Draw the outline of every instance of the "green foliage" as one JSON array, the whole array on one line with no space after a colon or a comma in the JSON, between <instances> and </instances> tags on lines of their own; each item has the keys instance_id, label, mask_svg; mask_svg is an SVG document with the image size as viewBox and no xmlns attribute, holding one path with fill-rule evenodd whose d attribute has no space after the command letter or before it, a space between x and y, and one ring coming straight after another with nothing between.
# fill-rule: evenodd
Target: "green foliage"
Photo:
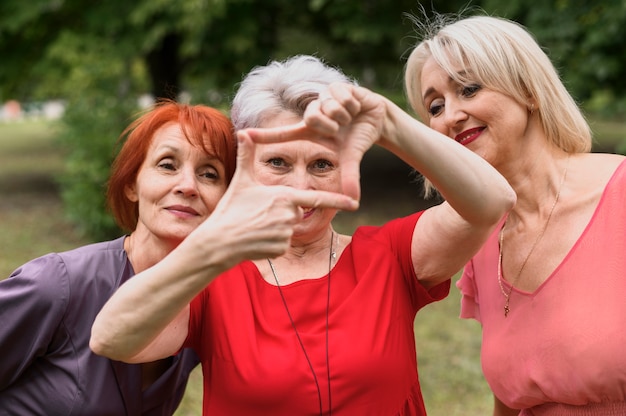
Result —
<instances>
[{"instance_id":1,"label":"green foliage","mask_svg":"<svg viewBox=\"0 0 626 416\"><path fill-rule=\"evenodd\" d=\"M66 208L66 214L86 235L95 240L108 239L120 235L120 231L106 209L105 200L105 186L114 152L115 139L123 127L126 113L123 104L106 97L92 97L82 100L72 101L68 106L64 119L66 128L61 140L66 154L65 172L60 179L62 190L62 198Z\"/></svg>"},{"instance_id":2,"label":"green foliage","mask_svg":"<svg viewBox=\"0 0 626 416\"><path fill-rule=\"evenodd\" d=\"M607 0L600 2L588 2L572 0L556 0L534 3L530 6L524 0L512 0L508 2L497 0L485 0L485 5L498 14L513 19L527 26L546 50L557 67L570 92L590 111L606 116L626 115L626 78L623 74L626 70L626 3L622 0Z\"/></svg>"},{"instance_id":3,"label":"green foliage","mask_svg":"<svg viewBox=\"0 0 626 416\"><path fill-rule=\"evenodd\" d=\"M402 91L402 71L406 54L414 42L413 28L405 13L419 14L422 5L428 15L433 11L447 13L482 7L487 13L507 17L526 25L550 54L570 91L590 111L613 117L626 114L626 60L626 3L622 0L587 2L576 0L550 0L532 4L524 0L442 0L435 3L410 0L387 1L381 0L184 0L110 0L103 2L80 0L1 0L0 5L0 101L12 98L25 101L60 98L67 102L68 175L62 183L66 203L71 215L90 233L108 233L111 225L99 198L87 195L102 193L114 142L136 109L134 104L139 95L148 92L160 97L186 90L193 101L221 106L228 102L242 76L255 66L266 64L269 60L301 53L316 54L359 80L362 85L398 96Z\"/></svg>"},{"instance_id":4,"label":"green foliage","mask_svg":"<svg viewBox=\"0 0 626 416\"><path fill-rule=\"evenodd\" d=\"M65 128L60 138L66 155L66 164L64 173L60 180L63 198L69 218L83 230L85 234L94 239L105 239L119 235L120 231L107 211L105 205L104 192L111 162L114 155L117 138L129 122L131 112L138 110L135 103L142 72L139 65L133 65L116 51L115 45L96 36L78 36L68 31L59 36L57 43L48 51L48 58L60 78L58 83L44 83L39 87L50 95L57 94L65 97L67 107L63 120Z\"/></svg>"}]
</instances>

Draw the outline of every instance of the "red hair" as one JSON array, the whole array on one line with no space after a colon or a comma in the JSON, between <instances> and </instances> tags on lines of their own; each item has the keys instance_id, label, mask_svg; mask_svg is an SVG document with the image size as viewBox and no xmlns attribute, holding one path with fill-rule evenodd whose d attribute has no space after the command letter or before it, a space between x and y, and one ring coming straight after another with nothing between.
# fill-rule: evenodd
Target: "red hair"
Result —
<instances>
[{"instance_id":1,"label":"red hair","mask_svg":"<svg viewBox=\"0 0 626 416\"><path fill-rule=\"evenodd\" d=\"M236 143L233 126L229 118L217 109L202 105L189 105L167 100L160 102L153 108L138 118L125 129L119 137L124 143L113 163L107 189L107 204L118 225L126 230L133 231L136 227L138 220L138 207L136 202L132 202L126 197L125 188L136 181L137 175L144 161L155 134L160 128L169 123L178 123L188 141L193 145L203 149L207 154L218 158L224 165L226 177L226 183L229 184L234 174L236 159Z\"/></svg>"}]
</instances>

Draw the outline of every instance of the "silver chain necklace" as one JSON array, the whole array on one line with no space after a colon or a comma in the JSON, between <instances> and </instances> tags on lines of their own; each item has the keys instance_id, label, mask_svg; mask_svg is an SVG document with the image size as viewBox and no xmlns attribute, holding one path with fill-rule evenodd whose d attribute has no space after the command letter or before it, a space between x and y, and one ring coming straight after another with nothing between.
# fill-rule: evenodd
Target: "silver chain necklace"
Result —
<instances>
[{"instance_id":1,"label":"silver chain necklace","mask_svg":"<svg viewBox=\"0 0 626 416\"><path fill-rule=\"evenodd\" d=\"M314 368L301 338L289 309L278 279L274 266L268 257L268 262L283 303L291 324L307 362L311 372L317 389L319 405L319 410L320 416L324 416L321 389ZM332 260L336 258L336 254L333 248L334 232L331 233L328 272L328 284L326 310L326 337L325 344L328 390L329 409L327 415L332 415L331 389L330 380L329 349L329 314Z\"/></svg>"}]
</instances>

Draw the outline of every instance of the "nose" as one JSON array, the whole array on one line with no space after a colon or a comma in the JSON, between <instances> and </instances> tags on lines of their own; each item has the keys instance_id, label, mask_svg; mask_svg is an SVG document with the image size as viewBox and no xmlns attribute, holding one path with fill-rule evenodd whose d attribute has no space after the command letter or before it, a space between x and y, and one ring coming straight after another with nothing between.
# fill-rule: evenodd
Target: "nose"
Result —
<instances>
[{"instance_id":1,"label":"nose","mask_svg":"<svg viewBox=\"0 0 626 416\"><path fill-rule=\"evenodd\" d=\"M453 132L458 130L460 125L467 120L469 116L460 103L454 100L447 100L443 112L440 117L431 118L431 127L436 130L451 137L453 136Z\"/></svg>"},{"instance_id":2,"label":"nose","mask_svg":"<svg viewBox=\"0 0 626 416\"><path fill-rule=\"evenodd\" d=\"M198 179L194 170L192 169L181 169L177 176L178 182L176 183L175 190L176 193L182 194L186 197L193 197L199 195L198 186Z\"/></svg>"},{"instance_id":3,"label":"nose","mask_svg":"<svg viewBox=\"0 0 626 416\"><path fill-rule=\"evenodd\" d=\"M313 181L313 177L307 170L303 168L304 169L295 169L292 173L289 182L288 186L290 186L294 188L303 190L314 189Z\"/></svg>"}]
</instances>

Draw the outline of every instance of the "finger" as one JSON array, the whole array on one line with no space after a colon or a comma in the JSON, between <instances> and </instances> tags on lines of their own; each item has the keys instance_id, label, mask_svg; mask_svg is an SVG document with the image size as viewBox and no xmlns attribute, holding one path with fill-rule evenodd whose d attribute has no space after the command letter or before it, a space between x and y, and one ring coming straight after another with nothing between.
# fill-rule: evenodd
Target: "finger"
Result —
<instances>
[{"instance_id":1,"label":"finger","mask_svg":"<svg viewBox=\"0 0 626 416\"><path fill-rule=\"evenodd\" d=\"M358 209L359 205L358 201L349 196L339 193L325 191L299 190L290 188L286 191L289 192L292 203L300 207L323 208L330 208L348 211L354 211Z\"/></svg>"},{"instance_id":2,"label":"finger","mask_svg":"<svg viewBox=\"0 0 626 416\"><path fill-rule=\"evenodd\" d=\"M351 84L341 83L334 83L329 85L328 90L333 100L343 111L348 116L344 116L348 121L342 122L338 119L337 119L342 125L351 122L352 118L361 111L361 105L360 101L355 94L356 90L355 86ZM330 106L333 102L329 100L329 104Z\"/></svg>"},{"instance_id":3,"label":"finger","mask_svg":"<svg viewBox=\"0 0 626 416\"><path fill-rule=\"evenodd\" d=\"M237 152L236 168L232 183L254 183L253 174L253 167L255 151L255 146L248 134L243 130L236 133L238 143Z\"/></svg>"},{"instance_id":4,"label":"finger","mask_svg":"<svg viewBox=\"0 0 626 416\"><path fill-rule=\"evenodd\" d=\"M336 150L338 145L336 139L332 136L324 134L316 129L307 126L304 122L291 125L268 128L255 128L245 129L246 135L255 143L259 144L278 143L299 140L306 140L318 143L332 150Z\"/></svg>"},{"instance_id":5,"label":"finger","mask_svg":"<svg viewBox=\"0 0 626 416\"><path fill-rule=\"evenodd\" d=\"M332 96L328 95L327 96L321 97L311 102L307 107L303 116L303 120L306 125L321 135L332 136L336 134L340 126L339 120L335 119L336 111L340 111L337 104ZM349 114L340 115L338 116L343 123L348 115ZM333 102L334 104L334 110L330 107Z\"/></svg>"},{"instance_id":6,"label":"finger","mask_svg":"<svg viewBox=\"0 0 626 416\"><path fill-rule=\"evenodd\" d=\"M360 200L360 161L353 159L342 159L341 177L342 191L346 196L358 201Z\"/></svg>"},{"instance_id":7,"label":"finger","mask_svg":"<svg viewBox=\"0 0 626 416\"><path fill-rule=\"evenodd\" d=\"M330 135L335 134L340 125L345 125L351 122L352 118L352 114L346 109L342 103L331 96L312 102L307 108L304 115L304 120L307 125L325 134Z\"/></svg>"},{"instance_id":8,"label":"finger","mask_svg":"<svg viewBox=\"0 0 626 416\"><path fill-rule=\"evenodd\" d=\"M300 123L283 126L268 128L253 128L245 129L247 136L256 143L277 143L307 138L311 132L304 122L300 122Z\"/></svg>"}]
</instances>

